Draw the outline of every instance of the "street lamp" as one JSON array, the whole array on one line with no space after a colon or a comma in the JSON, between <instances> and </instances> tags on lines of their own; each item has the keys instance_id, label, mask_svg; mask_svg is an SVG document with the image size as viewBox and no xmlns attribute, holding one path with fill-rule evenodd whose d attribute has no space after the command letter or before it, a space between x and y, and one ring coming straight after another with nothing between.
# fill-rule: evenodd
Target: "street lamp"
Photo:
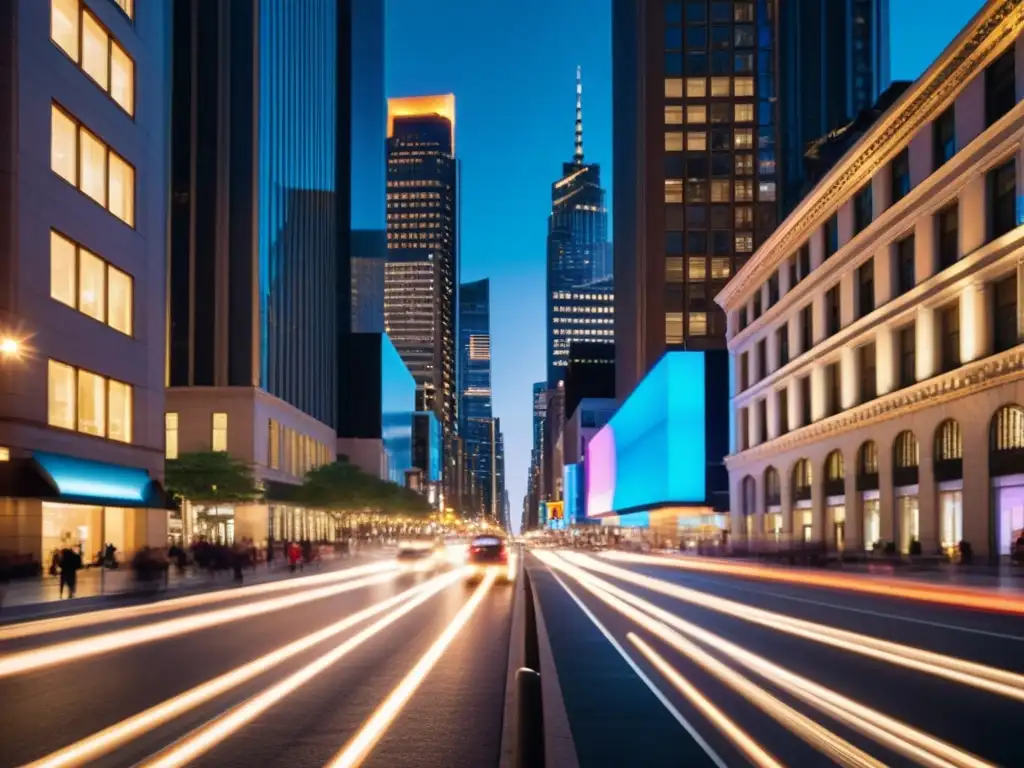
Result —
<instances>
[{"instance_id":1,"label":"street lamp","mask_svg":"<svg viewBox=\"0 0 1024 768\"><path fill-rule=\"evenodd\" d=\"M0 341L0 354L5 358L16 358L20 357L21 351L21 345L19 341L12 337L3 337Z\"/></svg>"}]
</instances>

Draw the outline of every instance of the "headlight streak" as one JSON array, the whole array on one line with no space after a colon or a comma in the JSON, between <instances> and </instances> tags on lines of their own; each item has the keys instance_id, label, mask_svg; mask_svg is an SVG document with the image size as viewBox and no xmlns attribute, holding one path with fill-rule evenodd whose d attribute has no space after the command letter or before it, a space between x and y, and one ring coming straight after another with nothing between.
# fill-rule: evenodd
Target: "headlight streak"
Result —
<instances>
[{"instance_id":1,"label":"headlight streak","mask_svg":"<svg viewBox=\"0 0 1024 768\"><path fill-rule=\"evenodd\" d=\"M424 603L434 595L464 577L463 573L456 571L440 577L434 587L405 602L394 610L291 675L193 732L150 760L141 763L146 768L167 768L186 765L228 738L273 706L325 671L349 653Z\"/></svg>"},{"instance_id":2,"label":"headlight streak","mask_svg":"<svg viewBox=\"0 0 1024 768\"><path fill-rule=\"evenodd\" d=\"M0 679L46 667L68 663L132 646L178 636L284 609L392 580L400 574L396 570L333 586L214 611L171 619L144 626L129 628L82 639L64 642L0 657Z\"/></svg>"},{"instance_id":3,"label":"headlight streak","mask_svg":"<svg viewBox=\"0 0 1024 768\"><path fill-rule=\"evenodd\" d=\"M639 555L622 552L610 551L598 554L603 558L625 562L737 576L742 578L766 580L885 596L1002 613L1024 614L1024 599L1018 596L988 593L967 588L952 588L921 584L912 584L905 580L884 579L834 574L821 574L729 563L713 562L696 558Z\"/></svg>"},{"instance_id":4,"label":"headlight streak","mask_svg":"<svg viewBox=\"0 0 1024 768\"><path fill-rule=\"evenodd\" d=\"M759 768L782 768L783 764L779 762L713 704L651 647L634 633L629 631L627 638L634 644L644 657L714 725L744 754L751 763Z\"/></svg>"},{"instance_id":5,"label":"headlight streak","mask_svg":"<svg viewBox=\"0 0 1024 768\"><path fill-rule=\"evenodd\" d=\"M613 594L613 590L623 592L576 567L548 555L554 563L542 558L545 562L575 578L582 586L603 602L665 642L730 687L811 746L821 752L840 765L859 768L885 768L884 764L773 696L661 622L652 618Z\"/></svg>"},{"instance_id":6,"label":"headlight streak","mask_svg":"<svg viewBox=\"0 0 1024 768\"><path fill-rule=\"evenodd\" d=\"M990 764L973 755L843 696L837 692L795 674L718 636L697 627L654 605L567 563L554 565L564 569L597 596L650 631L681 652L689 654L680 644L693 645L665 626L673 627L704 643L769 680L776 685L841 722L921 764L938 768L992 768ZM667 629L669 634L660 634L647 623Z\"/></svg>"},{"instance_id":7,"label":"headlight streak","mask_svg":"<svg viewBox=\"0 0 1024 768\"><path fill-rule=\"evenodd\" d=\"M350 580L358 577L397 569L397 565L389 560L322 574L287 579L268 583L218 589L214 591L164 600L149 604L96 610L69 616L31 621L0 628L0 641L8 640L131 619L149 615L177 611L224 601L242 599L280 591L294 590L321 584Z\"/></svg>"},{"instance_id":8,"label":"headlight streak","mask_svg":"<svg viewBox=\"0 0 1024 768\"><path fill-rule=\"evenodd\" d=\"M217 697L264 673L287 660L372 617L423 593L435 594L453 583L456 577L448 574L430 580L357 612L323 629L299 639L118 723L31 763L25 768L63 768L85 764Z\"/></svg>"},{"instance_id":9,"label":"headlight streak","mask_svg":"<svg viewBox=\"0 0 1024 768\"><path fill-rule=\"evenodd\" d=\"M582 567L646 589L713 610L742 620L809 640L980 689L998 695L1024 702L1024 675L970 661L800 619L754 607L628 571L576 553L561 553L563 558Z\"/></svg>"},{"instance_id":10,"label":"headlight streak","mask_svg":"<svg viewBox=\"0 0 1024 768\"><path fill-rule=\"evenodd\" d=\"M412 669L342 750L327 764L328 768L353 768L360 765L390 726L459 633L468 622L494 583L497 574L489 572L470 598L462 607L447 627Z\"/></svg>"}]
</instances>

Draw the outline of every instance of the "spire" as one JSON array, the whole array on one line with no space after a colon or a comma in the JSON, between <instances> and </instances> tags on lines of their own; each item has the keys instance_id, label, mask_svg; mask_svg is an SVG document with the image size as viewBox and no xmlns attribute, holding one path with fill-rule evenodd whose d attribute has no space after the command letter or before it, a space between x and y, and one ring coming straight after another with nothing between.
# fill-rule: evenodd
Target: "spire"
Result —
<instances>
[{"instance_id":1,"label":"spire","mask_svg":"<svg viewBox=\"0 0 1024 768\"><path fill-rule=\"evenodd\" d=\"M574 164L577 166L582 166L584 162L583 143L582 100L581 67L577 65L576 72L576 110L575 133L575 143Z\"/></svg>"}]
</instances>

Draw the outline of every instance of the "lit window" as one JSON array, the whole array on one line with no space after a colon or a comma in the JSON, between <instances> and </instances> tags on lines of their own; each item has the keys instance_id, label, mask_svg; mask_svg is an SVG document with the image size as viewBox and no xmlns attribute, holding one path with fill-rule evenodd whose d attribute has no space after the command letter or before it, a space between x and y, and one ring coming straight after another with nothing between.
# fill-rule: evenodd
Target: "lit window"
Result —
<instances>
[{"instance_id":1,"label":"lit window","mask_svg":"<svg viewBox=\"0 0 1024 768\"><path fill-rule=\"evenodd\" d=\"M683 82L682 78L665 78L665 98L682 98L683 94Z\"/></svg>"},{"instance_id":2,"label":"lit window","mask_svg":"<svg viewBox=\"0 0 1024 768\"><path fill-rule=\"evenodd\" d=\"M748 253L753 251L753 236L749 233L737 233L735 236L735 250L740 253Z\"/></svg>"},{"instance_id":3,"label":"lit window","mask_svg":"<svg viewBox=\"0 0 1024 768\"><path fill-rule=\"evenodd\" d=\"M105 303L105 264L103 260L83 249L79 249L79 310L85 314L101 322L106 322Z\"/></svg>"},{"instance_id":4,"label":"lit window","mask_svg":"<svg viewBox=\"0 0 1024 768\"><path fill-rule=\"evenodd\" d=\"M754 118L754 108L752 104L746 103L738 104L740 103L734 105L734 118L736 122L753 122Z\"/></svg>"},{"instance_id":5,"label":"lit window","mask_svg":"<svg viewBox=\"0 0 1024 768\"><path fill-rule=\"evenodd\" d=\"M736 77L734 81L735 96L740 97L752 97L754 94L754 79L751 77Z\"/></svg>"},{"instance_id":6,"label":"lit window","mask_svg":"<svg viewBox=\"0 0 1024 768\"><path fill-rule=\"evenodd\" d=\"M737 206L735 209L735 226L738 228L748 228L753 227L753 209L748 206Z\"/></svg>"},{"instance_id":7,"label":"lit window","mask_svg":"<svg viewBox=\"0 0 1024 768\"><path fill-rule=\"evenodd\" d=\"M683 151L683 132L667 132L665 135L665 151Z\"/></svg>"},{"instance_id":8,"label":"lit window","mask_svg":"<svg viewBox=\"0 0 1024 768\"><path fill-rule=\"evenodd\" d=\"M691 336L706 336L708 331L707 322L707 313L703 312L690 312L688 315L689 332Z\"/></svg>"},{"instance_id":9,"label":"lit window","mask_svg":"<svg viewBox=\"0 0 1024 768\"><path fill-rule=\"evenodd\" d=\"M726 97L730 96L730 78L726 77L711 77L711 97Z\"/></svg>"},{"instance_id":10,"label":"lit window","mask_svg":"<svg viewBox=\"0 0 1024 768\"><path fill-rule=\"evenodd\" d=\"M73 59L77 62L79 57L79 0L51 0L51 39Z\"/></svg>"},{"instance_id":11,"label":"lit window","mask_svg":"<svg viewBox=\"0 0 1024 768\"><path fill-rule=\"evenodd\" d=\"M108 266L107 276L108 304L108 323L112 328L130 336L133 330L133 282L130 276L112 266Z\"/></svg>"},{"instance_id":12,"label":"lit window","mask_svg":"<svg viewBox=\"0 0 1024 768\"><path fill-rule=\"evenodd\" d=\"M762 182L759 183L759 188L758 197L760 201L776 201L776 186L775 182Z\"/></svg>"},{"instance_id":13,"label":"lit window","mask_svg":"<svg viewBox=\"0 0 1024 768\"><path fill-rule=\"evenodd\" d=\"M705 151L707 148L707 135L705 131L689 131L687 134L687 149L690 151Z\"/></svg>"},{"instance_id":14,"label":"lit window","mask_svg":"<svg viewBox=\"0 0 1024 768\"><path fill-rule=\"evenodd\" d=\"M106 147L94 136L82 128L79 132L81 153L80 158L80 189L101 205L106 206L105 172L106 158Z\"/></svg>"},{"instance_id":15,"label":"lit window","mask_svg":"<svg viewBox=\"0 0 1024 768\"><path fill-rule=\"evenodd\" d=\"M75 123L64 113L54 106L52 112L51 169L72 184L76 184L77 146L77 129Z\"/></svg>"},{"instance_id":16,"label":"lit window","mask_svg":"<svg viewBox=\"0 0 1024 768\"><path fill-rule=\"evenodd\" d=\"M690 98L703 98L706 96L707 84L706 78L694 78L687 78L686 85L686 95Z\"/></svg>"},{"instance_id":17,"label":"lit window","mask_svg":"<svg viewBox=\"0 0 1024 768\"><path fill-rule=\"evenodd\" d=\"M74 244L57 234L51 231L51 297L73 308L77 308L76 293L76 250Z\"/></svg>"},{"instance_id":18,"label":"lit window","mask_svg":"<svg viewBox=\"0 0 1024 768\"><path fill-rule=\"evenodd\" d=\"M753 156L749 154L737 154L735 157L735 173L738 175L753 175Z\"/></svg>"},{"instance_id":19,"label":"lit window","mask_svg":"<svg viewBox=\"0 0 1024 768\"><path fill-rule=\"evenodd\" d=\"M677 345L683 343L683 313L670 312L665 314L665 336L667 345Z\"/></svg>"},{"instance_id":20,"label":"lit window","mask_svg":"<svg viewBox=\"0 0 1024 768\"><path fill-rule=\"evenodd\" d=\"M82 56L81 67L102 89L107 90L109 85L108 78L109 37L106 31L90 13L84 13L82 19Z\"/></svg>"},{"instance_id":21,"label":"lit window","mask_svg":"<svg viewBox=\"0 0 1024 768\"><path fill-rule=\"evenodd\" d=\"M111 78L110 93L114 100L130 115L134 114L134 62L117 43L111 42Z\"/></svg>"},{"instance_id":22,"label":"lit window","mask_svg":"<svg viewBox=\"0 0 1024 768\"><path fill-rule=\"evenodd\" d=\"M227 451L228 413L219 412L212 415L212 451Z\"/></svg>"},{"instance_id":23,"label":"lit window","mask_svg":"<svg viewBox=\"0 0 1024 768\"><path fill-rule=\"evenodd\" d=\"M108 423L109 427L108 438L129 444L132 440L132 388L127 384L111 379L108 383L108 410L109 416Z\"/></svg>"},{"instance_id":24,"label":"lit window","mask_svg":"<svg viewBox=\"0 0 1024 768\"><path fill-rule=\"evenodd\" d=\"M7 447L0 447L0 462L6 462L10 461L10 449Z\"/></svg>"},{"instance_id":25,"label":"lit window","mask_svg":"<svg viewBox=\"0 0 1024 768\"><path fill-rule=\"evenodd\" d=\"M106 403L105 382L102 376L83 370L78 370L78 431L88 434L103 437L106 431Z\"/></svg>"},{"instance_id":26,"label":"lit window","mask_svg":"<svg viewBox=\"0 0 1024 768\"><path fill-rule=\"evenodd\" d=\"M715 179L711 183L711 202L730 202L731 197L730 192L731 183L728 179L720 180Z\"/></svg>"},{"instance_id":27,"label":"lit window","mask_svg":"<svg viewBox=\"0 0 1024 768\"><path fill-rule=\"evenodd\" d=\"M134 19L134 0L114 0L118 5L130 19Z\"/></svg>"},{"instance_id":28,"label":"lit window","mask_svg":"<svg viewBox=\"0 0 1024 768\"><path fill-rule=\"evenodd\" d=\"M699 124L706 123L707 119L706 105L687 105L687 123L694 124Z\"/></svg>"},{"instance_id":29,"label":"lit window","mask_svg":"<svg viewBox=\"0 0 1024 768\"><path fill-rule=\"evenodd\" d=\"M165 457L168 459L177 459L179 455L179 415L175 412L170 412L165 414Z\"/></svg>"},{"instance_id":30,"label":"lit window","mask_svg":"<svg viewBox=\"0 0 1024 768\"><path fill-rule=\"evenodd\" d=\"M730 259L722 257L711 258L711 277L716 280L721 279L729 279L731 272Z\"/></svg>"},{"instance_id":31,"label":"lit window","mask_svg":"<svg viewBox=\"0 0 1024 768\"><path fill-rule=\"evenodd\" d=\"M693 281L698 280L703 281L706 277L707 270L706 267L706 259L703 257L689 257L687 267L689 280Z\"/></svg>"},{"instance_id":32,"label":"lit window","mask_svg":"<svg viewBox=\"0 0 1024 768\"><path fill-rule=\"evenodd\" d=\"M746 128L741 129L735 129L734 134L734 145L736 149L751 149L753 145L753 133L752 129Z\"/></svg>"},{"instance_id":33,"label":"lit window","mask_svg":"<svg viewBox=\"0 0 1024 768\"><path fill-rule=\"evenodd\" d=\"M73 367L49 359L48 366L48 425L69 429L75 429L75 371Z\"/></svg>"},{"instance_id":34,"label":"lit window","mask_svg":"<svg viewBox=\"0 0 1024 768\"><path fill-rule=\"evenodd\" d=\"M109 190L110 194L109 211L130 226L134 226L134 169L120 157L111 152L109 156Z\"/></svg>"},{"instance_id":35,"label":"lit window","mask_svg":"<svg viewBox=\"0 0 1024 768\"><path fill-rule=\"evenodd\" d=\"M682 257L666 257L665 263L666 275L666 282L678 284L682 284L684 280L683 269L683 261Z\"/></svg>"},{"instance_id":36,"label":"lit window","mask_svg":"<svg viewBox=\"0 0 1024 768\"><path fill-rule=\"evenodd\" d=\"M665 203L683 203L683 179L665 179Z\"/></svg>"},{"instance_id":37,"label":"lit window","mask_svg":"<svg viewBox=\"0 0 1024 768\"><path fill-rule=\"evenodd\" d=\"M737 180L734 182L735 186L735 200L743 202L748 202L753 200L753 181L748 179L744 180Z\"/></svg>"},{"instance_id":38,"label":"lit window","mask_svg":"<svg viewBox=\"0 0 1024 768\"><path fill-rule=\"evenodd\" d=\"M669 105L665 107L665 124L683 124L683 117L682 106L678 105Z\"/></svg>"}]
</instances>

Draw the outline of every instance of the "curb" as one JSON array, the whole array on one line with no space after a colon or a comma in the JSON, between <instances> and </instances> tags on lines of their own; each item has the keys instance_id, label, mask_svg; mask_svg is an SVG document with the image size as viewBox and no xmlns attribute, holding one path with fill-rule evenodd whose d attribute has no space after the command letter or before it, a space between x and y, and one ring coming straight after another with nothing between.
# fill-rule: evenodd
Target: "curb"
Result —
<instances>
[{"instance_id":1,"label":"curb","mask_svg":"<svg viewBox=\"0 0 1024 768\"><path fill-rule=\"evenodd\" d=\"M525 552L520 552L513 605L507 668L501 742L499 754L499 768L512 768L515 760L516 708L516 672L525 662L525 644L522 639L525 631Z\"/></svg>"}]
</instances>

